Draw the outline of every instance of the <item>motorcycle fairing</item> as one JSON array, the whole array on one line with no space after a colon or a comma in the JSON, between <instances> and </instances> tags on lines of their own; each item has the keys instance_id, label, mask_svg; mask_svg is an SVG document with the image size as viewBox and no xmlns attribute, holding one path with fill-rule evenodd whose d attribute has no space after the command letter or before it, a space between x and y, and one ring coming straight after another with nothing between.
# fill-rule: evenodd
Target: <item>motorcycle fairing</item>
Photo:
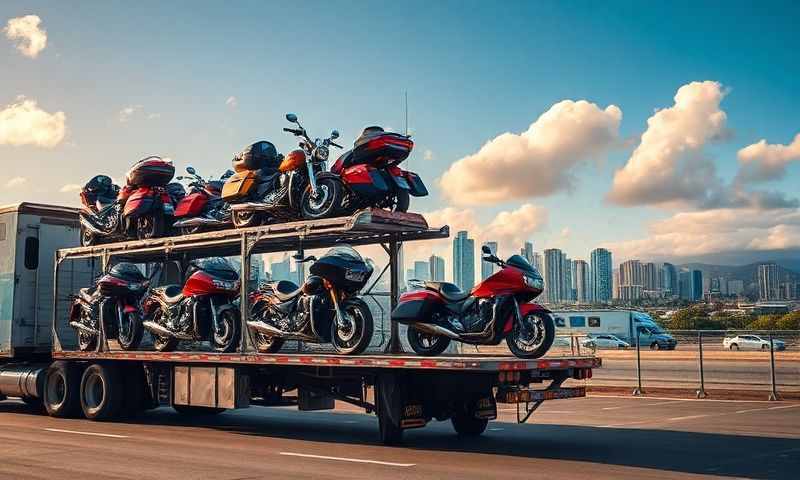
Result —
<instances>
[{"instance_id":1,"label":"motorcycle fairing","mask_svg":"<svg viewBox=\"0 0 800 480\"><path fill-rule=\"evenodd\" d=\"M176 207L174 215L177 218L199 216L208 202L207 199L208 197L202 193L196 192L186 196L180 201Z\"/></svg>"},{"instance_id":2,"label":"motorcycle fairing","mask_svg":"<svg viewBox=\"0 0 800 480\"><path fill-rule=\"evenodd\" d=\"M342 173L342 179L357 195L365 197L378 197L385 196L390 190L390 188L380 171L363 164L359 164L346 168Z\"/></svg>"}]
</instances>

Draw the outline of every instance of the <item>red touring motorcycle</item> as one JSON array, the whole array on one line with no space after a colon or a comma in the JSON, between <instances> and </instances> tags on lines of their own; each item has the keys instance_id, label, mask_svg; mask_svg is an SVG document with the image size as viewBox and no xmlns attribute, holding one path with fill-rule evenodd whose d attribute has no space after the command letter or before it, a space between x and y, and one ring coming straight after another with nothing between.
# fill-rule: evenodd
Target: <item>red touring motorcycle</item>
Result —
<instances>
[{"instance_id":1,"label":"red touring motorcycle","mask_svg":"<svg viewBox=\"0 0 800 480\"><path fill-rule=\"evenodd\" d=\"M222 190L225 180L235 173L230 169L218 180L206 180L197 174L194 168L190 166L185 169L190 177L177 176L178 180L190 180L190 192L179 201L175 208L173 228L185 234L189 234L212 230L218 230L232 227L230 205L223 201L221 197Z\"/></svg>"},{"instance_id":2,"label":"red touring motorcycle","mask_svg":"<svg viewBox=\"0 0 800 480\"><path fill-rule=\"evenodd\" d=\"M80 351L91 350L96 347L100 331L100 321L105 321L107 338L116 338L122 350L135 350L141 341L143 332L140 308L140 301L146 292L150 282L135 265L128 263L120 263L113 266L108 273L100 277L95 287L81 289L74 301L70 310L70 325L77 331Z\"/></svg>"},{"instance_id":3,"label":"red touring motorcycle","mask_svg":"<svg viewBox=\"0 0 800 480\"><path fill-rule=\"evenodd\" d=\"M153 334L155 348L159 351L173 351L181 340L199 341L210 340L216 352L233 352L237 346L240 336L240 312L233 302L238 298L240 282L238 274L226 259L219 257L193 260L187 270L185 285L170 285L152 289L144 301L144 313L147 320L143 322L143 327Z\"/></svg>"},{"instance_id":4,"label":"red touring motorcycle","mask_svg":"<svg viewBox=\"0 0 800 480\"><path fill-rule=\"evenodd\" d=\"M443 352L452 340L479 345L497 345L505 338L509 349L519 358L537 358L543 356L552 345L555 335L555 326L549 311L540 305L529 302L541 294L544 286L542 277L530 263L519 255L514 255L504 262L492 254L488 247L483 246L483 260L499 265L501 269L473 288L471 292L463 292L454 284L443 282L424 282L424 289L408 292L401 295L399 304L392 313L392 320L408 325L408 340L413 350L419 355L434 356Z\"/></svg>"},{"instance_id":5,"label":"red touring motorcycle","mask_svg":"<svg viewBox=\"0 0 800 480\"><path fill-rule=\"evenodd\" d=\"M347 213L352 213L359 209L374 206L402 212L407 211L410 203L410 196L426 196L428 192L420 177L415 173L401 169L397 166L409 156L413 148L413 141L407 136L395 133L385 132L383 128L376 126L366 127L354 143L354 148L341 155L331 168L331 172L340 176L346 188L343 210Z\"/></svg>"},{"instance_id":6,"label":"red touring motorcycle","mask_svg":"<svg viewBox=\"0 0 800 480\"><path fill-rule=\"evenodd\" d=\"M175 202L183 195L183 187L179 184L169 184L174 175L174 167L171 161L152 156L141 160L134 165L126 175L126 185L120 190L109 177L102 175L94 177L82 190L81 197L84 208L80 213L81 231L81 245L88 246L103 242L127 240L133 238L143 239L156 238L164 235L172 219ZM110 200L116 192L115 201Z\"/></svg>"}]
</instances>

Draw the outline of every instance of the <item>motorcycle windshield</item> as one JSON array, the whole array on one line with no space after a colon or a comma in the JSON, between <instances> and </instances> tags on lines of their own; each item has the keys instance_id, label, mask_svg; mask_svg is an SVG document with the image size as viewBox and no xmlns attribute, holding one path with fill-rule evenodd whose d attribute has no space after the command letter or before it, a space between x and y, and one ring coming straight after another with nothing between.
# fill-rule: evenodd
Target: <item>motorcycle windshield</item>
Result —
<instances>
[{"instance_id":1,"label":"motorcycle windshield","mask_svg":"<svg viewBox=\"0 0 800 480\"><path fill-rule=\"evenodd\" d=\"M363 257L354 249L348 245L342 245L331 248L324 256L334 256L346 261L357 262L364 262Z\"/></svg>"},{"instance_id":2,"label":"motorcycle windshield","mask_svg":"<svg viewBox=\"0 0 800 480\"><path fill-rule=\"evenodd\" d=\"M197 270L201 270L216 278L229 281L234 281L240 279L238 274L229 261L221 257L210 257L212 258L207 258L195 260L190 263L190 267L187 271L187 278Z\"/></svg>"},{"instance_id":3,"label":"motorcycle windshield","mask_svg":"<svg viewBox=\"0 0 800 480\"><path fill-rule=\"evenodd\" d=\"M114 277L122 279L131 282L142 282L146 280L146 278L140 269L134 264L124 262L115 265L109 270L109 274Z\"/></svg>"},{"instance_id":4,"label":"motorcycle windshield","mask_svg":"<svg viewBox=\"0 0 800 480\"><path fill-rule=\"evenodd\" d=\"M538 271L525 258L520 255L513 255L505 262L509 265L522 270L526 274L534 278L541 277Z\"/></svg>"}]
</instances>

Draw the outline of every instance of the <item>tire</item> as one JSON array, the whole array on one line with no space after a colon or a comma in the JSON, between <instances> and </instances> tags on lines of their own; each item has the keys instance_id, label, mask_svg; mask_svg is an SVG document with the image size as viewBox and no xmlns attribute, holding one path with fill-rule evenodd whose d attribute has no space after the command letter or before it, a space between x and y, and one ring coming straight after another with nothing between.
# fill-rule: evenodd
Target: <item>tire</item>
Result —
<instances>
[{"instance_id":1,"label":"tire","mask_svg":"<svg viewBox=\"0 0 800 480\"><path fill-rule=\"evenodd\" d=\"M76 417L80 415L81 409L80 398L81 370L79 366L71 362L59 361L51 364L46 375L43 396L43 403L48 414L54 417L65 418Z\"/></svg>"},{"instance_id":2,"label":"tire","mask_svg":"<svg viewBox=\"0 0 800 480\"><path fill-rule=\"evenodd\" d=\"M343 186L340 180L336 177L329 175L319 175L317 181L318 198L313 198L310 185L304 190L301 197L300 208L302 217L309 220L327 218L336 216L341 208L343 197Z\"/></svg>"},{"instance_id":3,"label":"tire","mask_svg":"<svg viewBox=\"0 0 800 480\"><path fill-rule=\"evenodd\" d=\"M179 342L178 338L172 337L167 337L154 333L152 333L154 348L160 352L170 352L175 350ZM161 324L160 320L164 313L159 305L153 314L153 322Z\"/></svg>"},{"instance_id":4,"label":"tire","mask_svg":"<svg viewBox=\"0 0 800 480\"><path fill-rule=\"evenodd\" d=\"M120 369L114 365L97 363L89 366L84 372L81 380L80 395L81 407L86 418L92 420L101 421L116 418L122 410L124 394L124 386Z\"/></svg>"},{"instance_id":5,"label":"tire","mask_svg":"<svg viewBox=\"0 0 800 480\"><path fill-rule=\"evenodd\" d=\"M253 334L255 338L256 347L259 353L277 353L283 346L286 340L278 337L266 335L263 333L253 330Z\"/></svg>"},{"instance_id":6,"label":"tire","mask_svg":"<svg viewBox=\"0 0 800 480\"><path fill-rule=\"evenodd\" d=\"M398 425L393 424L388 414L384 412L382 408L378 408L377 412L380 440L383 445L397 445L402 443L404 434L404 430Z\"/></svg>"},{"instance_id":7,"label":"tire","mask_svg":"<svg viewBox=\"0 0 800 480\"><path fill-rule=\"evenodd\" d=\"M232 211L232 222L236 228L246 228L261 225L263 221L263 217L260 213L253 211Z\"/></svg>"},{"instance_id":8,"label":"tire","mask_svg":"<svg viewBox=\"0 0 800 480\"><path fill-rule=\"evenodd\" d=\"M479 436L486 430L488 423L488 419L480 419L474 418L474 412L458 412L451 417L451 422L458 435L463 436Z\"/></svg>"},{"instance_id":9,"label":"tire","mask_svg":"<svg viewBox=\"0 0 800 480\"><path fill-rule=\"evenodd\" d=\"M162 237L164 234L164 227L165 221L163 213L149 213L136 218L136 235L139 240L144 240L158 238Z\"/></svg>"},{"instance_id":10,"label":"tire","mask_svg":"<svg viewBox=\"0 0 800 480\"><path fill-rule=\"evenodd\" d=\"M241 324L238 308L226 308L219 314L222 331L217 331L213 325L211 334L212 342L215 351L221 353L229 353L235 351L238 346L241 335L240 336Z\"/></svg>"},{"instance_id":11,"label":"tire","mask_svg":"<svg viewBox=\"0 0 800 480\"><path fill-rule=\"evenodd\" d=\"M734 343L729 346L730 350L739 350L739 348L738 344Z\"/></svg>"},{"instance_id":12,"label":"tire","mask_svg":"<svg viewBox=\"0 0 800 480\"><path fill-rule=\"evenodd\" d=\"M535 336L530 345L519 337L521 333L520 325L516 322L511 331L506 337L506 341L509 348L514 355L520 358L527 358L531 359L541 357L546 354L552 345L555 338L555 326L552 317L548 314L541 312L533 312L523 316L523 321L533 321L537 326L537 330Z\"/></svg>"},{"instance_id":13,"label":"tire","mask_svg":"<svg viewBox=\"0 0 800 480\"><path fill-rule=\"evenodd\" d=\"M447 337L428 334L409 326L407 330L407 339L412 349L416 354L424 356L438 356L446 350L450 344L451 339Z\"/></svg>"},{"instance_id":14,"label":"tire","mask_svg":"<svg viewBox=\"0 0 800 480\"><path fill-rule=\"evenodd\" d=\"M177 405L173 405L172 408L177 412L183 415L196 417L197 416L207 416L216 415L224 412L227 410L224 408L206 407L199 406Z\"/></svg>"},{"instance_id":15,"label":"tire","mask_svg":"<svg viewBox=\"0 0 800 480\"><path fill-rule=\"evenodd\" d=\"M38 412L42 412L46 411L44 405L43 398L25 396L20 399L29 407L34 410Z\"/></svg>"},{"instance_id":16,"label":"tire","mask_svg":"<svg viewBox=\"0 0 800 480\"><path fill-rule=\"evenodd\" d=\"M78 347L80 351L93 351L97 345L98 336L94 334L82 331L84 330L77 329L76 333L78 340ZM79 322L89 325L96 329L98 328L99 321L95 322L91 320L92 312L88 312L86 309L81 307ZM94 306L92 306L92 310L94 310Z\"/></svg>"},{"instance_id":17,"label":"tire","mask_svg":"<svg viewBox=\"0 0 800 480\"><path fill-rule=\"evenodd\" d=\"M764 350L768 350L769 348L769 346L767 345L762 345L761 349Z\"/></svg>"},{"instance_id":18,"label":"tire","mask_svg":"<svg viewBox=\"0 0 800 480\"><path fill-rule=\"evenodd\" d=\"M656 342L655 342L651 344L650 347L651 350L660 350L660 345Z\"/></svg>"},{"instance_id":19,"label":"tire","mask_svg":"<svg viewBox=\"0 0 800 480\"><path fill-rule=\"evenodd\" d=\"M82 224L80 227L80 240L81 246L86 247L92 246L96 245L96 236L85 227Z\"/></svg>"},{"instance_id":20,"label":"tire","mask_svg":"<svg viewBox=\"0 0 800 480\"><path fill-rule=\"evenodd\" d=\"M128 351L137 349L141 342L143 335L143 329L141 315L137 312L123 313L123 319L118 319L117 335L117 339L121 349Z\"/></svg>"},{"instance_id":21,"label":"tire","mask_svg":"<svg viewBox=\"0 0 800 480\"><path fill-rule=\"evenodd\" d=\"M352 298L344 302L341 307L342 311L350 320L352 324L350 330L340 329L335 320L331 324L331 340L334 347L339 354L357 355L366 350L370 343L374 332L374 321L370 310L366 303L359 298Z\"/></svg>"}]
</instances>

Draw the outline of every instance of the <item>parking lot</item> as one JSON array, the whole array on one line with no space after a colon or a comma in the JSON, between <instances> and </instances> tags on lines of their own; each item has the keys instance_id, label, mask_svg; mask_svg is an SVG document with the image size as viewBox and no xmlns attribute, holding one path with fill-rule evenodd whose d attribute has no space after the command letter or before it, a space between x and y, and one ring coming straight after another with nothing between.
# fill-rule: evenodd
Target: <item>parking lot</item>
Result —
<instances>
[{"instance_id":1,"label":"parking lot","mask_svg":"<svg viewBox=\"0 0 800 480\"><path fill-rule=\"evenodd\" d=\"M288 408L253 408L203 419L189 419L164 408L146 414L132 422L105 423L58 419L33 414L19 402L0 402L0 440L5 447L0 452L0 479L87 478L235 479L248 478L526 478L647 478L736 477L794 479L800 467L800 403L778 402L753 402L593 396L589 398L546 402L527 425L516 425L514 408L502 407L499 417L481 438L466 439L455 436L449 422L436 422L428 428L407 432L405 446L387 448L378 444L376 418L346 409L329 412L302 413Z\"/></svg>"}]
</instances>

